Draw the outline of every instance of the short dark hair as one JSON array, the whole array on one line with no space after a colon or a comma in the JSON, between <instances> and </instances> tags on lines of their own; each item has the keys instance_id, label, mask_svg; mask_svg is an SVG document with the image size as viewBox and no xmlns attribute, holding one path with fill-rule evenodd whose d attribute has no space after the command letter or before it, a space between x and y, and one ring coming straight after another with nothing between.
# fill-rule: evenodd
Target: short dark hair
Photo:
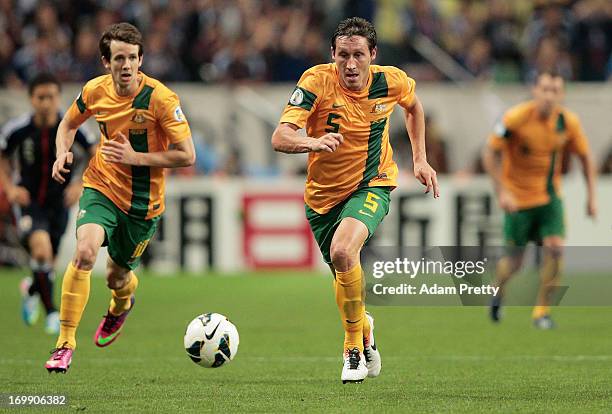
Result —
<instances>
[{"instance_id":1,"label":"short dark hair","mask_svg":"<svg viewBox=\"0 0 612 414\"><path fill-rule=\"evenodd\" d=\"M371 51L377 46L377 38L376 31L373 24L364 18L358 17L351 17L341 21L333 34L331 40L331 47L335 52L336 42L336 38L343 36L349 37L354 36L361 36L367 38L369 49Z\"/></svg>"},{"instance_id":2,"label":"short dark hair","mask_svg":"<svg viewBox=\"0 0 612 414\"><path fill-rule=\"evenodd\" d=\"M31 97L34 91L38 86L48 84L56 84L58 88L61 92L61 84L57 78L53 74L46 72L39 73L33 78L29 81L28 86L28 92Z\"/></svg>"},{"instance_id":3,"label":"short dark hair","mask_svg":"<svg viewBox=\"0 0 612 414\"><path fill-rule=\"evenodd\" d=\"M138 53L139 57L143 55L143 44L142 35L136 27L123 21L122 23L113 24L107 28L100 39L99 46L101 56L110 62L111 54L110 45L112 40L115 40L139 46L139 51Z\"/></svg>"}]
</instances>

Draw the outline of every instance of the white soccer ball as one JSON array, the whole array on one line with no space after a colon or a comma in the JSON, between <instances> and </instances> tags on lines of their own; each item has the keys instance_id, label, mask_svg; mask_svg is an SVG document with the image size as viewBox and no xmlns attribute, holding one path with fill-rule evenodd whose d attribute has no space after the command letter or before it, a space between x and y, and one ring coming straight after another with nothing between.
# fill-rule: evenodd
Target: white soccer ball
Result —
<instances>
[{"instance_id":1,"label":"white soccer ball","mask_svg":"<svg viewBox=\"0 0 612 414\"><path fill-rule=\"evenodd\" d=\"M239 343L239 335L236 327L223 315L216 313L207 313L198 316L188 324L184 338L184 345L187 353L191 360L202 367L211 368L216 368L228 363L234 358L237 352Z\"/></svg>"}]
</instances>

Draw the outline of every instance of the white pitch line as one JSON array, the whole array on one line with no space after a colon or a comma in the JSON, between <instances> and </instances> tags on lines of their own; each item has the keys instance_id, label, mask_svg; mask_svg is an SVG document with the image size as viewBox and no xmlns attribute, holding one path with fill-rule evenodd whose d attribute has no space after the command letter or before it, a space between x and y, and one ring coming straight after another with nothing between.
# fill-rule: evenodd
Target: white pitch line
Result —
<instances>
[{"instance_id":1,"label":"white pitch line","mask_svg":"<svg viewBox=\"0 0 612 414\"><path fill-rule=\"evenodd\" d=\"M514 355L500 356L478 355L430 355L418 356L414 355L401 357L395 356L386 356L383 354L384 361L420 361L424 360L443 361L471 361L475 362L488 361L543 361L566 362L581 362L612 361L612 355ZM238 355L237 359L244 360L256 363L266 363L275 362L284 363L307 362L336 362L341 361L341 357L319 356L243 356ZM108 364L109 362L132 363L149 363L152 358L135 358L127 356L124 358L108 358L102 357L90 358L86 360L87 363L100 364ZM42 365L44 361L37 359L16 359L0 358L0 365ZM163 361L182 361L188 357L164 357Z\"/></svg>"}]
</instances>

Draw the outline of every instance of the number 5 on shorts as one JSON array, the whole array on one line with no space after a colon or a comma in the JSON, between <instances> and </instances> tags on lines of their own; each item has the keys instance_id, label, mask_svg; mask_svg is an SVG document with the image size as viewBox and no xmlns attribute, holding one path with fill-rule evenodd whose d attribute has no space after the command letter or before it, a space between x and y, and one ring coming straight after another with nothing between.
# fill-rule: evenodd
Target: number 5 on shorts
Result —
<instances>
[{"instance_id":1,"label":"number 5 on shorts","mask_svg":"<svg viewBox=\"0 0 612 414\"><path fill-rule=\"evenodd\" d=\"M375 213L378 208L379 204L376 200L381 198L375 194L371 192L368 192L364 203L363 206L368 209Z\"/></svg>"}]
</instances>

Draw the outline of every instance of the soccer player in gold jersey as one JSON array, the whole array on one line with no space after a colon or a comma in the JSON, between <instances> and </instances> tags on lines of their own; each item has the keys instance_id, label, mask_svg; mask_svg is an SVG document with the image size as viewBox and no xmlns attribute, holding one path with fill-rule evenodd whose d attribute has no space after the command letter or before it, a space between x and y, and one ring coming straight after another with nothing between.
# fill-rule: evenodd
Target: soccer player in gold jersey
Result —
<instances>
[{"instance_id":1,"label":"soccer player in gold jersey","mask_svg":"<svg viewBox=\"0 0 612 414\"><path fill-rule=\"evenodd\" d=\"M126 22L109 26L102 36L99 44L103 64L109 73L89 81L67 112L59 126L56 139L57 159L53 167L53 178L60 182L64 181L73 157L70 151L77 128L91 116L95 117L101 133L100 145L84 174L83 181L84 191L79 203L77 222L77 245L74 257L68 266L63 278L60 312L60 334L54 351L45 366L49 371L66 372L70 365L76 345L76 331L89 296L91 272L101 246L108 246L109 259L106 268L107 285L111 290L110 306L94 337L95 345L102 347L110 345L118 336L129 312L134 307L134 293L139 282L134 272L164 210L164 168L191 166L195 161L195 152L189 126L182 112L178 96L160 82L147 76L139 70L143 60L143 46L142 37L138 29Z\"/></svg>"},{"instance_id":2,"label":"soccer player in gold jersey","mask_svg":"<svg viewBox=\"0 0 612 414\"><path fill-rule=\"evenodd\" d=\"M491 175L500 207L505 211L504 236L508 249L506 256L499 261L496 269L499 292L493 299L490 310L491 319L496 323L501 319L500 311L505 285L522 265L524 246L530 241L541 242L544 248L540 273L541 284L532 315L534 326L541 329L551 329L554 325L549 313L551 300L561 273L565 230L563 204L561 197L561 159L565 148L578 155L587 184L586 212L591 218L596 216L595 172L589 145L577 115L560 105L564 92L564 82L562 77L552 72L544 72L538 75L533 88L533 100L519 104L507 111L491 136L483 157L486 170Z\"/></svg>"},{"instance_id":3,"label":"soccer player in gold jersey","mask_svg":"<svg viewBox=\"0 0 612 414\"><path fill-rule=\"evenodd\" d=\"M330 266L334 274L335 296L345 333L344 347L344 364L340 379L344 382L362 382L366 376L374 377L379 375L382 362L373 337L373 318L365 310L365 288L360 261L360 251L388 212L391 190L397 186L397 169L389 142L389 118L397 103L404 109L406 125L413 149L414 175L437 199L439 190L435 172L427 162L425 153L423 108L415 92L415 82L401 70L395 67L372 65L377 53L375 28L368 20L353 17L342 21L334 32L331 41L332 63L315 66L304 72L291 96L278 125L272 136L272 145L275 150L286 153L309 153L305 198L306 216L325 260ZM296 131L305 127L307 136L302 136Z\"/></svg>"}]
</instances>

